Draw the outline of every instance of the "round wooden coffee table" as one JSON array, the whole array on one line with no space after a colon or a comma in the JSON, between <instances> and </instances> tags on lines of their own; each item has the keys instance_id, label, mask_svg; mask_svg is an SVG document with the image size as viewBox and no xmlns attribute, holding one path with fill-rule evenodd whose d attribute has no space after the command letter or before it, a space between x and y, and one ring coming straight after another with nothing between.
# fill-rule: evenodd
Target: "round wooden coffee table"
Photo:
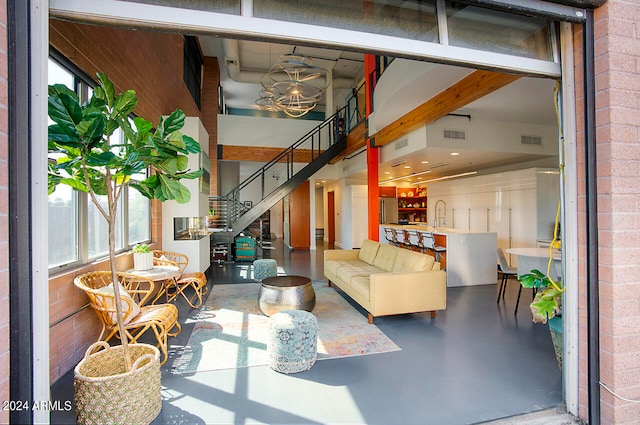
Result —
<instances>
[{"instance_id":1,"label":"round wooden coffee table","mask_svg":"<svg viewBox=\"0 0 640 425\"><path fill-rule=\"evenodd\" d=\"M259 295L259 305L260 309L265 315L270 316L278 312L286 310L303 310L311 312L315 306L315 293L310 278L299 276L277 276L268 278L262 279Z\"/></svg>"}]
</instances>

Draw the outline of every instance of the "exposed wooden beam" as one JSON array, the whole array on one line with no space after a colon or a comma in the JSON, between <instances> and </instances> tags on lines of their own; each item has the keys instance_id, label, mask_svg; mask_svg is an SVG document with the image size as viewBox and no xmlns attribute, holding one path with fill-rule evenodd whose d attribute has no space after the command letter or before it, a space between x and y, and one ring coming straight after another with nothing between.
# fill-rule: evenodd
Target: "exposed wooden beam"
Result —
<instances>
[{"instance_id":1,"label":"exposed wooden beam","mask_svg":"<svg viewBox=\"0 0 640 425\"><path fill-rule=\"evenodd\" d=\"M218 160L248 161L265 162L270 162L284 151L286 149L270 147L248 146L223 145L218 145ZM312 158L311 154L311 150L303 149L295 149L294 162L307 163L311 162ZM283 158L283 163L287 158ZM316 151L316 156L319 154Z\"/></svg>"},{"instance_id":2,"label":"exposed wooden beam","mask_svg":"<svg viewBox=\"0 0 640 425\"><path fill-rule=\"evenodd\" d=\"M418 128L433 122L440 118L517 80L520 76L481 70L477 70L457 83L437 95L385 127L372 136L373 146L380 147L392 142Z\"/></svg>"}]
</instances>

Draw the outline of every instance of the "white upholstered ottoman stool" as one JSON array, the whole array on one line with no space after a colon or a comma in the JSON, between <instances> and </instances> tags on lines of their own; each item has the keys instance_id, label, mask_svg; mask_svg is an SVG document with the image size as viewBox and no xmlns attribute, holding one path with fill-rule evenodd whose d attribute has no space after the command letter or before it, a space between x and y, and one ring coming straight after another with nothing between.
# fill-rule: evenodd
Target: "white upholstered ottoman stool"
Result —
<instances>
[{"instance_id":1,"label":"white upholstered ottoman stool","mask_svg":"<svg viewBox=\"0 0 640 425\"><path fill-rule=\"evenodd\" d=\"M275 259L258 259L253 262L254 279L260 281L263 279L270 277L277 277L277 263Z\"/></svg>"},{"instance_id":2,"label":"white upholstered ottoman stool","mask_svg":"<svg viewBox=\"0 0 640 425\"><path fill-rule=\"evenodd\" d=\"M308 370L313 366L317 358L317 319L312 313L302 310L286 310L275 314L270 317L269 339L267 345L268 364L275 371L288 374Z\"/></svg>"}]
</instances>

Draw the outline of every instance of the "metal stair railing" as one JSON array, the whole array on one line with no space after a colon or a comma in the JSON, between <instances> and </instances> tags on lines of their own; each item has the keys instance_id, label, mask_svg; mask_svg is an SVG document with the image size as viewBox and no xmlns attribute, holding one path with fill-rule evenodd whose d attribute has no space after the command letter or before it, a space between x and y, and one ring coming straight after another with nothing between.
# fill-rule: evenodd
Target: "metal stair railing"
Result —
<instances>
[{"instance_id":1,"label":"metal stair railing","mask_svg":"<svg viewBox=\"0 0 640 425\"><path fill-rule=\"evenodd\" d=\"M239 184L224 197L211 197L210 202L216 202L218 211L226 210L225 231L213 233L217 242L231 243L234 237L303 182L314 174L346 147L346 131L345 124L353 105L347 102L347 105L339 110L332 116L324 121ZM359 122L350 119L349 128L355 127ZM221 207L221 203L226 203L225 207Z\"/></svg>"}]
</instances>

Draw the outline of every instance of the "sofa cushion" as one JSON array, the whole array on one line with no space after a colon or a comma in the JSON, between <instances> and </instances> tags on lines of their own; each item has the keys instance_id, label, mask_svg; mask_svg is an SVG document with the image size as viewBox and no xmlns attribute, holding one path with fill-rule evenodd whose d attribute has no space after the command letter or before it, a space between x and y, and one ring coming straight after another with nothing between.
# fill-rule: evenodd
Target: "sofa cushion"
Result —
<instances>
[{"instance_id":1,"label":"sofa cushion","mask_svg":"<svg viewBox=\"0 0 640 425\"><path fill-rule=\"evenodd\" d=\"M370 276L356 276L351 279L350 286L353 290L365 299L365 300L370 301Z\"/></svg>"},{"instance_id":2,"label":"sofa cushion","mask_svg":"<svg viewBox=\"0 0 640 425\"><path fill-rule=\"evenodd\" d=\"M337 270L342 267L349 266L367 266L367 264L361 261L357 260L326 260L324 266L325 274L332 276L337 276Z\"/></svg>"},{"instance_id":3,"label":"sofa cushion","mask_svg":"<svg viewBox=\"0 0 640 425\"><path fill-rule=\"evenodd\" d=\"M347 266L341 267L337 269L337 278L342 281L346 282L347 284L351 285L351 278L358 276L368 276L373 273L383 273L387 271L378 268L372 265L357 266L353 265L354 266Z\"/></svg>"},{"instance_id":4,"label":"sofa cushion","mask_svg":"<svg viewBox=\"0 0 640 425\"><path fill-rule=\"evenodd\" d=\"M434 258L428 255L405 249L399 249L392 270L394 272L410 272L431 270L434 262Z\"/></svg>"},{"instance_id":5,"label":"sofa cushion","mask_svg":"<svg viewBox=\"0 0 640 425\"><path fill-rule=\"evenodd\" d=\"M374 241L368 240L364 240L358 254L358 259L367 263L368 264L372 265L376 256L380 243Z\"/></svg>"},{"instance_id":6,"label":"sofa cushion","mask_svg":"<svg viewBox=\"0 0 640 425\"><path fill-rule=\"evenodd\" d=\"M373 265L387 271L391 271L393 267L396 258L397 252L400 248L394 247L393 245L385 244L380 244Z\"/></svg>"}]
</instances>

